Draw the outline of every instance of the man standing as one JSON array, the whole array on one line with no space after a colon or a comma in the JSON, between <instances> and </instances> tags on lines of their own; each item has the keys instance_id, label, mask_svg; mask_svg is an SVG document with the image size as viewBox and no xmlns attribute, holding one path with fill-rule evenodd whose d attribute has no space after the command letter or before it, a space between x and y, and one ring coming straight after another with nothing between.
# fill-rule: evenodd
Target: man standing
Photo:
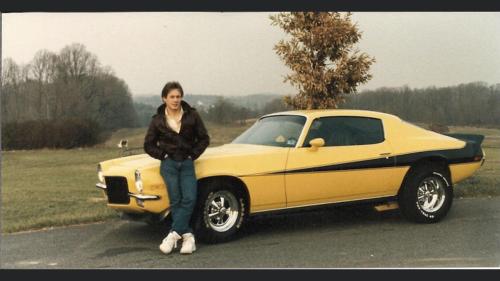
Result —
<instances>
[{"instance_id":1,"label":"man standing","mask_svg":"<svg viewBox=\"0 0 500 281\"><path fill-rule=\"evenodd\" d=\"M182 99L184 94L181 85L176 81L166 83L161 94L164 103L158 107L157 112L152 118L144 142L144 151L152 157L161 160L160 172L166 184L170 202L170 208L172 219L172 228L159 247L162 252L167 254L177 247L177 240L183 239L180 253L185 254L190 254L196 250L194 235L189 223L196 203L197 193L197 181L195 176L194 161L202 154L209 144L209 137L206 129L198 112Z\"/></svg>"}]
</instances>

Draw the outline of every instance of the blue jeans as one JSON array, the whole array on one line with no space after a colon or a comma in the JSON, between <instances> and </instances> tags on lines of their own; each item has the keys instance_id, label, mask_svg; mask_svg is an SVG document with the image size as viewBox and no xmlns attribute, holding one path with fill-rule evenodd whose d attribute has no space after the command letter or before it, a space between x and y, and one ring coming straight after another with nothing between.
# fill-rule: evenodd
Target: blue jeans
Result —
<instances>
[{"instance_id":1,"label":"blue jeans","mask_svg":"<svg viewBox=\"0 0 500 281\"><path fill-rule=\"evenodd\" d=\"M192 214L196 203L197 195L197 183L193 160L189 158L183 161L178 161L168 158L161 161L160 169L160 173L166 184L170 202L170 210L172 218L172 227L171 231L175 231L180 235L187 233L192 233L192 229L189 225Z\"/></svg>"}]
</instances>

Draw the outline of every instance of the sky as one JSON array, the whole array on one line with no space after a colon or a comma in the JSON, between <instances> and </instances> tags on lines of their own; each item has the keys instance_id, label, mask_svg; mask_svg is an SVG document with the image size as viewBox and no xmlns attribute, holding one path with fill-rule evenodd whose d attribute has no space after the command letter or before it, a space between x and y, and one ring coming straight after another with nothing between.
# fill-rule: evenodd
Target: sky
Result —
<instances>
[{"instance_id":1,"label":"sky","mask_svg":"<svg viewBox=\"0 0 500 281\"><path fill-rule=\"evenodd\" d=\"M116 75L127 83L133 95L146 95L159 94L166 81L176 80L182 83L185 93L233 96L261 93L293 94L298 91L282 80L289 71L272 48L285 34L279 27L270 25L269 13L263 12L230 13L226 12L198 12L102 13L16 13L2 14L2 59L9 57L21 64L29 63L38 50L45 49L58 53L64 46L74 43L83 43L89 51L97 56L102 65L110 66ZM354 12L352 18L362 33L362 37L356 48L376 58L376 62L371 68L372 79L358 88L358 90L406 86L417 88L432 86L449 86L477 81L483 81L492 84L500 83L500 13L386 12Z\"/></svg>"}]
</instances>

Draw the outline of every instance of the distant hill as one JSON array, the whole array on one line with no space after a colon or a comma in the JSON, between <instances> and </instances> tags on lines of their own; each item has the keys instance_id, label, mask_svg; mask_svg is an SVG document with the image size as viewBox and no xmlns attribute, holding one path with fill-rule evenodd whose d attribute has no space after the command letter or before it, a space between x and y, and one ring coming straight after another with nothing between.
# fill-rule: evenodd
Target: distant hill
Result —
<instances>
[{"instance_id":1,"label":"distant hill","mask_svg":"<svg viewBox=\"0 0 500 281\"><path fill-rule=\"evenodd\" d=\"M243 96L231 96L233 97L224 96L225 99L229 101L238 106L242 106L252 110L259 110L263 108L266 104L275 99L282 97L282 95L270 93L260 93ZM207 107L215 103L217 99L222 96L216 95L201 95L185 94L184 100L190 104L194 107ZM142 96L133 96L134 102L154 106L155 108L162 103L161 99L159 95L146 95Z\"/></svg>"}]
</instances>

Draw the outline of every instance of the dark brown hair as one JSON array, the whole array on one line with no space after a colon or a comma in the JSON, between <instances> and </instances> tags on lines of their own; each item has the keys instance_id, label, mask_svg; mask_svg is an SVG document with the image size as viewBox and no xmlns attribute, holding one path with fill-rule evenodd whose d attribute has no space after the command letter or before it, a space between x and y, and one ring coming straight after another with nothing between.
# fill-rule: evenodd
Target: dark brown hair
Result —
<instances>
[{"instance_id":1,"label":"dark brown hair","mask_svg":"<svg viewBox=\"0 0 500 281\"><path fill-rule=\"evenodd\" d=\"M180 91L181 95L182 98L184 94L182 87L179 82L175 81L171 81L171 82L166 83L162 90L161 94L162 98L167 96L170 91L176 89Z\"/></svg>"}]
</instances>

